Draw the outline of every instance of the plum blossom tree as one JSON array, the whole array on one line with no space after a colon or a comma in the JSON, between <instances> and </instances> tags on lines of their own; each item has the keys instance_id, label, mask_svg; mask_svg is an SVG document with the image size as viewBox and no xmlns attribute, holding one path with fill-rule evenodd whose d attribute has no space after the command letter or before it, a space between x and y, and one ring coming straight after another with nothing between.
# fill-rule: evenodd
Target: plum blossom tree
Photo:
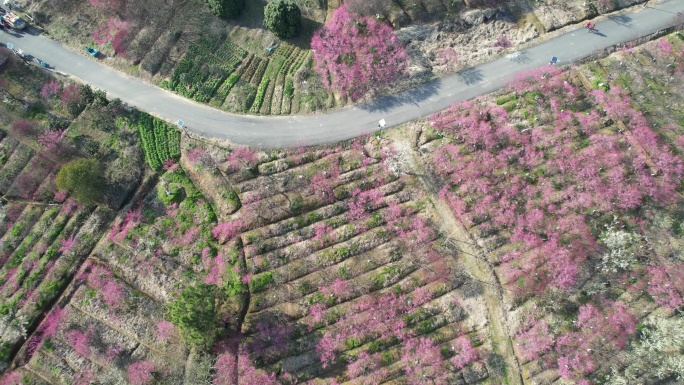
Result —
<instances>
[{"instance_id":1,"label":"plum blossom tree","mask_svg":"<svg viewBox=\"0 0 684 385\"><path fill-rule=\"evenodd\" d=\"M89 357L92 351L91 349L91 345L94 335L94 325L91 325L86 331L82 331L77 329L73 329L69 331L65 334L67 341L77 354L85 358Z\"/></svg>"},{"instance_id":2,"label":"plum blossom tree","mask_svg":"<svg viewBox=\"0 0 684 385\"><path fill-rule=\"evenodd\" d=\"M312 38L311 45L314 52L315 67L326 85L331 89L338 91L342 95L357 99L363 96L372 88L384 86L404 75L408 59L406 53L399 40L389 27L370 17L360 17L349 12L344 4L335 11L324 27L316 32Z\"/></svg>"},{"instance_id":3,"label":"plum blossom tree","mask_svg":"<svg viewBox=\"0 0 684 385\"><path fill-rule=\"evenodd\" d=\"M33 133L35 129L35 125L33 121L25 118L22 118L13 123L10 128L11 132L17 135L29 135Z\"/></svg>"},{"instance_id":4,"label":"plum blossom tree","mask_svg":"<svg viewBox=\"0 0 684 385\"><path fill-rule=\"evenodd\" d=\"M59 145L61 140L64 133L64 130L57 129L59 130L45 130L42 134L37 137L38 141L44 149L49 151L56 149Z\"/></svg>"},{"instance_id":5,"label":"plum blossom tree","mask_svg":"<svg viewBox=\"0 0 684 385\"><path fill-rule=\"evenodd\" d=\"M671 266L656 266L648 267L647 271L649 280L648 281L647 291L655 300L660 305L672 309L680 307L684 301L681 294L684 289L684 263Z\"/></svg>"},{"instance_id":6,"label":"plum blossom tree","mask_svg":"<svg viewBox=\"0 0 684 385\"><path fill-rule=\"evenodd\" d=\"M555 350L558 357L557 362L559 374L566 379L580 379L596 370L597 366L595 362L597 357L609 354L623 348L627 343L628 337L634 333L636 325L636 319L629 311L626 305L621 302L604 302L600 308L590 303L584 305L580 307L576 324L576 329L560 336L556 342Z\"/></svg>"},{"instance_id":7,"label":"plum blossom tree","mask_svg":"<svg viewBox=\"0 0 684 385\"><path fill-rule=\"evenodd\" d=\"M41 89L40 93L42 97L46 99L50 99L53 96L59 93L60 89L60 84L56 81L50 81L43 85Z\"/></svg>"},{"instance_id":8,"label":"plum blossom tree","mask_svg":"<svg viewBox=\"0 0 684 385\"><path fill-rule=\"evenodd\" d=\"M532 360L537 358L541 355L551 350L553 343L553 336L550 332L547 322L543 320L534 320L532 326L527 330L521 332L516 335L518 349L518 353L524 360Z\"/></svg>"},{"instance_id":9,"label":"plum blossom tree","mask_svg":"<svg viewBox=\"0 0 684 385\"><path fill-rule=\"evenodd\" d=\"M259 156L258 152L247 147L242 146L236 147L228 154L226 158L228 166L232 171L236 171L240 169L250 169L255 166L258 162Z\"/></svg>"},{"instance_id":10,"label":"plum blossom tree","mask_svg":"<svg viewBox=\"0 0 684 385\"><path fill-rule=\"evenodd\" d=\"M449 372L442 365L441 355L438 347L428 338L412 338L406 341L402 354L401 360L404 365L403 368L407 384L412 385L418 385L427 383L436 384L446 384L446 378Z\"/></svg>"},{"instance_id":11,"label":"plum blossom tree","mask_svg":"<svg viewBox=\"0 0 684 385\"><path fill-rule=\"evenodd\" d=\"M250 358L243 350L236 354L229 351L219 355L214 365L215 369L214 384L219 385L249 385L253 384L268 385L278 385L275 374L270 374L256 368L252 364Z\"/></svg>"},{"instance_id":12,"label":"plum blossom tree","mask_svg":"<svg viewBox=\"0 0 684 385\"><path fill-rule=\"evenodd\" d=\"M127 33L128 26L128 22L115 18L110 18L104 25L99 28L92 31L93 40L99 45L103 45L112 42L116 53L120 54L124 52L116 49L122 47L116 47L115 41L123 40L124 35Z\"/></svg>"},{"instance_id":13,"label":"plum blossom tree","mask_svg":"<svg viewBox=\"0 0 684 385\"><path fill-rule=\"evenodd\" d=\"M219 223L218 225L213 228L212 235L221 243L225 243L231 240L241 232L245 225L240 220L233 220L235 221L223 222Z\"/></svg>"},{"instance_id":14,"label":"plum blossom tree","mask_svg":"<svg viewBox=\"0 0 684 385\"><path fill-rule=\"evenodd\" d=\"M453 357L450 360L451 364L453 364L455 368L460 369L473 362L478 358L478 353L474 348L469 338L465 336L461 336L454 341L451 348L455 353Z\"/></svg>"},{"instance_id":15,"label":"plum blossom tree","mask_svg":"<svg viewBox=\"0 0 684 385\"><path fill-rule=\"evenodd\" d=\"M174 325L170 322L166 320L162 320L156 323L157 331L156 336L159 340L164 341L168 340L175 332L176 334L176 329Z\"/></svg>"},{"instance_id":16,"label":"plum blossom tree","mask_svg":"<svg viewBox=\"0 0 684 385\"><path fill-rule=\"evenodd\" d=\"M149 361L143 361L130 364L128 368L128 376L129 382L133 385L147 385L152 383L153 377L153 373L155 369L154 364Z\"/></svg>"}]
</instances>

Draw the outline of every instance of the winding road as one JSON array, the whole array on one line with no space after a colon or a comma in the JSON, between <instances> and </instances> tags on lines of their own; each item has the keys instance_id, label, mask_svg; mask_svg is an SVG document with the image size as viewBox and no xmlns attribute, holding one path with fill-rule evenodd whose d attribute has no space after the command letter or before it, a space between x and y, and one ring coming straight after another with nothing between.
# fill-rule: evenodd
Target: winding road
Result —
<instances>
[{"instance_id":1,"label":"winding road","mask_svg":"<svg viewBox=\"0 0 684 385\"><path fill-rule=\"evenodd\" d=\"M396 95L381 97L365 104L307 116L253 116L232 114L188 100L158 87L110 68L81 52L75 52L62 44L28 30L20 33L6 32L0 39L3 44L9 42L27 54L45 60L54 70L76 77L96 88L105 90L109 95L170 122L184 121L187 129L199 135L227 140L233 143L261 148L292 147L330 143L370 133L378 129L378 121L383 118L389 127L440 111L457 101L467 100L505 86L519 73L548 64L553 55L559 58L559 65L575 62L599 50L653 33L673 25L684 12L684 0L664 0L645 7L636 12L621 12L595 24L600 33L589 34L581 27L545 41L533 47L507 55L492 61L433 81Z\"/></svg>"}]
</instances>

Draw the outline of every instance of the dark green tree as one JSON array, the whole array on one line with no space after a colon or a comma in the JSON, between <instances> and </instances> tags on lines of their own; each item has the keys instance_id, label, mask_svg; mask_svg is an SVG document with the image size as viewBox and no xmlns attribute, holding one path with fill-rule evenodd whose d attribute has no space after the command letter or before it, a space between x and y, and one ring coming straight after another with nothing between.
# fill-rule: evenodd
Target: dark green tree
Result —
<instances>
[{"instance_id":1,"label":"dark green tree","mask_svg":"<svg viewBox=\"0 0 684 385\"><path fill-rule=\"evenodd\" d=\"M202 283L188 287L178 294L172 302L168 304L168 316L170 321L178 327L184 340L193 345L200 347L210 347L213 343L217 333L216 321L218 310L218 304L217 287L213 285Z\"/></svg>"},{"instance_id":2,"label":"dark green tree","mask_svg":"<svg viewBox=\"0 0 684 385\"><path fill-rule=\"evenodd\" d=\"M299 34L301 27L301 12L298 6L291 0L276 0L271 2L265 7L264 14L264 25L277 36L284 39L294 37Z\"/></svg>"},{"instance_id":3,"label":"dark green tree","mask_svg":"<svg viewBox=\"0 0 684 385\"><path fill-rule=\"evenodd\" d=\"M224 18L234 18L238 16L243 10L245 6L245 0L206 0L208 6L211 11L218 16Z\"/></svg>"},{"instance_id":4,"label":"dark green tree","mask_svg":"<svg viewBox=\"0 0 684 385\"><path fill-rule=\"evenodd\" d=\"M71 196L79 202L85 204L94 204L102 201L104 195L105 183L102 166L97 159L88 159L80 158L72 161L64 165L57 174L55 182L57 186L60 190L68 192Z\"/></svg>"}]
</instances>

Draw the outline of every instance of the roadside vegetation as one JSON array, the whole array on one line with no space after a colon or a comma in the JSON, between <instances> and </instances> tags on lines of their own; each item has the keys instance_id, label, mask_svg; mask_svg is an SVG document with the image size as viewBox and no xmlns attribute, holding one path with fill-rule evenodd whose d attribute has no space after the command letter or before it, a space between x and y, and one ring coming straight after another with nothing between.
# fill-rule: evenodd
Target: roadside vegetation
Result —
<instances>
[{"instance_id":1,"label":"roadside vegetation","mask_svg":"<svg viewBox=\"0 0 684 385\"><path fill-rule=\"evenodd\" d=\"M640 0L560 1L530 2L523 0L472 1L430 0L416 1L394 0L353 0L342 2L335 0L314 1L302 0L221 0L189 1L60 0L58 5L46 0L32 0L23 9L45 33L80 50L85 45L97 47L102 53L100 59L106 64L153 82L183 96L230 112L269 115L304 114L341 106L373 96L368 84L383 86L374 93L402 90L441 75L464 69L521 46L549 31L644 1ZM348 50L350 44L362 48L357 52Z\"/></svg>"}]
</instances>

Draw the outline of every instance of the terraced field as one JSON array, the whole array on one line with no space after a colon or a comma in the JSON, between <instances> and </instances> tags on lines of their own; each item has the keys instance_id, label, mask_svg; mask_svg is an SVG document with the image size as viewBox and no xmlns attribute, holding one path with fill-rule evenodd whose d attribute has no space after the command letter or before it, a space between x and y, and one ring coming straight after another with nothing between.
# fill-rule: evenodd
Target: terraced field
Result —
<instances>
[{"instance_id":1,"label":"terraced field","mask_svg":"<svg viewBox=\"0 0 684 385\"><path fill-rule=\"evenodd\" d=\"M259 55L249 53L227 40L222 43L216 39L200 38L197 43L193 44L175 69L169 81L163 81L161 85L186 97L224 109L255 114L288 114L292 112L296 81L296 73L304 66L310 66L310 53L286 42L281 42L276 48ZM240 103L236 106L231 100L231 93L241 89L247 93L239 95ZM295 104L295 112L299 107Z\"/></svg>"}]
</instances>

